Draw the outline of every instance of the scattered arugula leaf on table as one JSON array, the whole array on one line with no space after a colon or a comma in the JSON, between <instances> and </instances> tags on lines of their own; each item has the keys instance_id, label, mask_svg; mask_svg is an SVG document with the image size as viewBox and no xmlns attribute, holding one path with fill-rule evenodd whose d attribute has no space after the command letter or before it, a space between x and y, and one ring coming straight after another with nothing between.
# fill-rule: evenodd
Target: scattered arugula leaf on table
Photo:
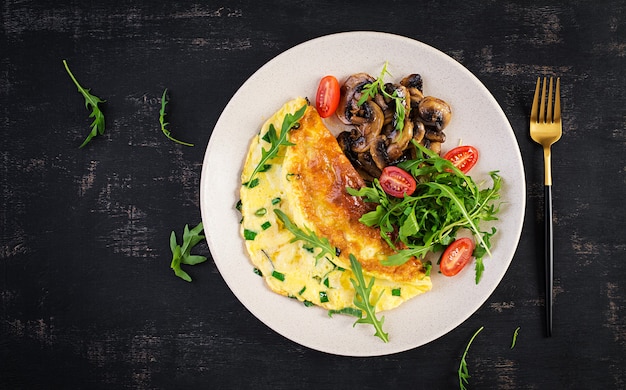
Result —
<instances>
[{"instance_id":1,"label":"scattered arugula leaf on table","mask_svg":"<svg viewBox=\"0 0 626 390\"><path fill-rule=\"evenodd\" d=\"M466 359L469 349L472 343L476 337L484 328L482 325L473 335L469 341L462 356L459 367L458 372L460 390L466 390L465 384L469 384L469 379L470 377Z\"/></svg>"},{"instance_id":2,"label":"scattered arugula leaf on table","mask_svg":"<svg viewBox=\"0 0 626 390\"><path fill-rule=\"evenodd\" d=\"M87 137L79 147L79 148L83 148L86 144L90 142L92 138L99 134L100 135L104 134L105 128L105 119L104 115L98 106L98 104L106 102L98 97L91 94L89 89L86 89L81 86L73 74L70 70L66 60L63 60L64 67L81 94L82 94L85 100L85 105L88 110L91 108L91 113L89 117L94 119L90 126L92 130Z\"/></svg>"},{"instance_id":3,"label":"scattered arugula leaf on table","mask_svg":"<svg viewBox=\"0 0 626 390\"><path fill-rule=\"evenodd\" d=\"M161 130L165 135L169 139L173 141L182 145L189 146L194 146L193 144L181 141L171 136L171 131L166 127L170 124L165 121L166 112L165 109L166 105L170 102L167 99L167 88L165 88L161 98L161 108L159 114L160 114L159 119Z\"/></svg>"},{"instance_id":4,"label":"scattered arugula leaf on table","mask_svg":"<svg viewBox=\"0 0 626 390\"><path fill-rule=\"evenodd\" d=\"M350 279L356 293L353 302L356 307L362 310L365 316L358 319L355 324L360 323L373 325L375 329L375 336L379 337L385 343L389 341L389 337L387 333L384 332L382 328L384 321L384 315L379 319L376 317L375 308L376 303L381 296L377 297L374 303L370 302L371 297L370 297L375 278L371 277L368 285L364 277L361 266L354 255L350 254L349 256L352 270L355 276L356 280Z\"/></svg>"},{"instance_id":5,"label":"scattered arugula leaf on table","mask_svg":"<svg viewBox=\"0 0 626 390\"><path fill-rule=\"evenodd\" d=\"M202 263L208 259L204 256L190 254L192 248L206 237L200 233L203 231L203 225L201 221L197 226L190 230L187 224L185 225L183 235L183 242L182 246L178 244L175 232L172 230L170 237L170 247L173 257L172 256L171 267L177 276L189 282L192 281L191 277L181 268L181 264L192 265Z\"/></svg>"},{"instance_id":6,"label":"scattered arugula leaf on table","mask_svg":"<svg viewBox=\"0 0 626 390\"><path fill-rule=\"evenodd\" d=\"M517 327L514 332L513 334L512 341L510 348L511 349L513 349L515 347L517 339L519 333L520 327Z\"/></svg>"},{"instance_id":7,"label":"scattered arugula leaf on table","mask_svg":"<svg viewBox=\"0 0 626 390\"><path fill-rule=\"evenodd\" d=\"M280 135L277 135L276 130L273 124L270 124L269 129L262 139L263 139L270 143L269 149L262 148L261 153L261 159L248 180L244 185L250 187L254 186L259 183L254 177L260 172L266 171L269 168L268 161L277 156L279 150L281 146L293 146L294 144L288 141L287 137L290 130L298 126L298 122L302 117L308 105L304 105L293 114L289 113L286 114L281 127Z\"/></svg>"}]
</instances>

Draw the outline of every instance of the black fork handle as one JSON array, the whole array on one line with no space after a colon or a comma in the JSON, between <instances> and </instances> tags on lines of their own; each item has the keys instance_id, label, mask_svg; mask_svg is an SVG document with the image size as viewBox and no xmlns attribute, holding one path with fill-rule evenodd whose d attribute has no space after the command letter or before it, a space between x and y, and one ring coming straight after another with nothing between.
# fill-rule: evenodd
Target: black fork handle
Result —
<instances>
[{"instance_id":1,"label":"black fork handle","mask_svg":"<svg viewBox=\"0 0 626 390\"><path fill-rule=\"evenodd\" d=\"M553 232L552 209L552 196L551 185L544 185L544 212L545 234L545 278L546 284L545 289L546 328L547 336L552 337L552 321L553 295Z\"/></svg>"}]
</instances>

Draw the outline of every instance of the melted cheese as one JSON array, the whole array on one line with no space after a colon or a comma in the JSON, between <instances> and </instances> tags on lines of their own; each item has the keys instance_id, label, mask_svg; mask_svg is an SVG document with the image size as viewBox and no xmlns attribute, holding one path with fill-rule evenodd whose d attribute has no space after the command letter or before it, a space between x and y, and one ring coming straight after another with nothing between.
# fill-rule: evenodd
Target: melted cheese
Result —
<instances>
[{"instance_id":1,"label":"melted cheese","mask_svg":"<svg viewBox=\"0 0 626 390\"><path fill-rule=\"evenodd\" d=\"M298 129L291 130L288 140L296 145L282 148L277 157L269 161L270 168L258 174L259 184L252 188L243 185L241 189L242 217L241 231L252 262L261 272L269 288L277 293L334 310L352 307L355 294L350 278L355 278L350 269L349 254L354 254L361 264L366 280L375 277L372 298L380 297L376 303L377 311L394 308L408 299L431 289L430 277L425 276L421 261L414 259L401 266L389 267L381 265L380 261L393 253L381 237L378 230L361 224L358 220L369 208L361 199L347 194L345 187L359 188L365 184L340 149L335 138L325 126L314 108L308 107ZM242 174L242 182L246 183L262 156L261 148L268 149L270 145L262 139L271 123L279 132L286 113L293 113L307 103L305 99L299 98L287 103L264 124L259 134L252 139ZM281 224L272 211L278 207L301 229L314 231L318 236L327 238L333 246L340 250L340 256L316 258L319 249L309 247L301 241L292 242L294 235Z\"/></svg>"}]
</instances>

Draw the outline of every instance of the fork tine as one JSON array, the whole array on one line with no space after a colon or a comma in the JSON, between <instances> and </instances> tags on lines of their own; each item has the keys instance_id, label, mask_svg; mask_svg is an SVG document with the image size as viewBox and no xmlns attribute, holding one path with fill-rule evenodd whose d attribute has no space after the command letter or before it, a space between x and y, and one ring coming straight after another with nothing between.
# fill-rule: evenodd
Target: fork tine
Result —
<instances>
[{"instance_id":1,"label":"fork tine","mask_svg":"<svg viewBox=\"0 0 626 390\"><path fill-rule=\"evenodd\" d=\"M546 77L544 77L542 87L541 99L540 103L539 122L540 123L545 123L545 116L546 90Z\"/></svg>"},{"instance_id":2,"label":"fork tine","mask_svg":"<svg viewBox=\"0 0 626 390\"><path fill-rule=\"evenodd\" d=\"M530 118L531 122L538 122L539 102L540 80L539 76L537 79L536 87L533 100L531 111L531 115Z\"/></svg>"},{"instance_id":3,"label":"fork tine","mask_svg":"<svg viewBox=\"0 0 626 390\"><path fill-rule=\"evenodd\" d=\"M561 120L561 116L560 95L560 79L561 78L557 77L556 82L555 100L554 111L554 121L556 122L560 122Z\"/></svg>"},{"instance_id":4,"label":"fork tine","mask_svg":"<svg viewBox=\"0 0 626 390\"><path fill-rule=\"evenodd\" d=\"M550 77L549 89L547 103L547 112L546 123L552 123L553 121L553 103L552 105L553 97L553 77Z\"/></svg>"}]
</instances>

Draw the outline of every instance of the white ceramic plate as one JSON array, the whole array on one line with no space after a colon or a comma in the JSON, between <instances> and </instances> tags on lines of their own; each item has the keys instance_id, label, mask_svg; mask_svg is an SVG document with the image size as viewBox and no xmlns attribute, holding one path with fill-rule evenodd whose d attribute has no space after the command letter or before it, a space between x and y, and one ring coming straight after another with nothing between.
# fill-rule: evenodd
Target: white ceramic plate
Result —
<instances>
[{"instance_id":1,"label":"white ceramic plate","mask_svg":"<svg viewBox=\"0 0 626 390\"><path fill-rule=\"evenodd\" d=\"M272 329L290 340L313 349L339 355L358 356L384 355L415 348L438 338L458 326L469 317L488 299L503 277L514 255L521 232L525 207L525 181L520 151L510 124L495 99L477 78L452 58L429 46L409 38L378 32L348 32L321 37L301 44L275 57L250 77L235 94L225 108L214 129L207 147L202 170L200 194L202 218L211 254L223 278L234 294L252 314ZM397 81L411 73L420 73L423 77L425 94L442 98L452 106L453 118L446 131L447 136L444 151L461 142L476 146L481 153L481 159L471 172L477 183L492 170L498 170L503 178L502 207L496 224L498 232L492 241L493 257L485 259L486 270L480 283L475 285L473 265L452 279L442 276L433 268L433 290L383 314L385 318L384 328L391 340L385 344L375 336L372 325L353 325L354 317L337 315L329 318L325 310L317 307L305 307L302 303L270 292L261 278L254 274L239 233L239 214L234 207L239 198L240 174L250 140L258 131L263 122L287 101L298 96L309 97L313 102L320 78L328 74L335 75L341 82L352 73L366 72L377 78L386 60L392 77L387 76L385 81Z\"/></svg>"}]
</instances>

